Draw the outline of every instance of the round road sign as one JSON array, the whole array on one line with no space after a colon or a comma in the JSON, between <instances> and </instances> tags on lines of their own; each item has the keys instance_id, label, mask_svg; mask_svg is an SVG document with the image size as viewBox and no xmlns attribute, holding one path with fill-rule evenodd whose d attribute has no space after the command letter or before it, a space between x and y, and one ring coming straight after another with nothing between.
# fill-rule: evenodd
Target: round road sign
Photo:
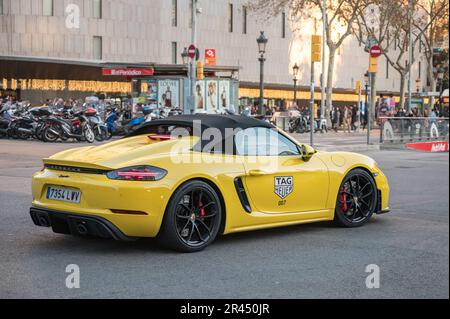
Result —
<instances>
[{"instance_id":1,"label":"round road sign","mask_svg":"<svg viewBox=\"0 0 450 319\"><path fill-rule=\"evenodd\" d=\"M197 51L196 47L195 46L191 44L188 49L188 56L193 59L194 58L196 57Z\"/></svg>"},{"instance_id":2,"label":"round road sign","mask_svg":"<svg viewBox=\"0 0 450 319\"><path fill-rule=\"evenodd\" d=\"M382 53L382 48L380 46L376 45L375 45L370 48L370 53L371 57L375 58L379 57Z\"/></svg>"}]
</instances>

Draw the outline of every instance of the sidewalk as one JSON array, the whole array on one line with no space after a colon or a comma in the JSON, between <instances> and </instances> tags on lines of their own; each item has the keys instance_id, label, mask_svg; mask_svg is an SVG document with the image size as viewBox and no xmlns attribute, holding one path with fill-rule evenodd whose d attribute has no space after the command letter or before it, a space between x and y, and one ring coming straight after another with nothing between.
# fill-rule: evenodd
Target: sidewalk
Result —
<instances>
[{"instance_id":1,"label":"sidewalk","mask_svg":"<svg viewBox=\"0 0 450 319\"><path fill-rule=\"evenodd\" d=\"M380 132L378 129L374 129L371 133L371 145L367 145L367 131L354 132L350 133L345 133L341 131L336 132L331 130L327 133L314 133L314 147L319 150L326 151L348 151L353 152L373 150L380 150L379 140ZM302 143L310 144L310 133L305 133L301 134L293 133L290 135L292 136Z\"/></svg>"}]
</instances>

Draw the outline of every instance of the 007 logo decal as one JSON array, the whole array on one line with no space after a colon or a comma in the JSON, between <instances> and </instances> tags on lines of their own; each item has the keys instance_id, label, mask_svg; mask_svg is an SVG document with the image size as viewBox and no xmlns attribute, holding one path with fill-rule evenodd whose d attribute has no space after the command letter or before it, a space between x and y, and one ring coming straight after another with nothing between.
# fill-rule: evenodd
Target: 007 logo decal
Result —
<instances>
[{"instance_id":1,"label":"007 logo decal","mask_svg":"<svg viewBox=\"0 0 450 319\"><path fill-rule=\"evenodd\" d=\"M286 198L293 190L293 177L291 176L276 176L274 179L274 192L282 199Z\"/></svg>"}]
</instances>

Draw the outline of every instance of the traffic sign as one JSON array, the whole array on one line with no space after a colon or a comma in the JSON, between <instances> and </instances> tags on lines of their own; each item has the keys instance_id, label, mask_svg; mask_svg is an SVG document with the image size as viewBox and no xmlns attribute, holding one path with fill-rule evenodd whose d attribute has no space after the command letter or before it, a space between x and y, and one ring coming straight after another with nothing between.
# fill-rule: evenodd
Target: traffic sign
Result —
<instances>
[{"instance_id":1,"label":"traffic sign","mask_svg":"<svg viewBox=\"0 0 450 319\"><path fill-rule=\"evenodd\" d=\"M191 44L188 49L188 56L192 59L196 57L197 53L197 48L192 44Z\"/></svg>"},{"instance_id":2,"label":"traffic sign","mask_svg":"<svg viewBox=\"0 0 450 319\"><path fill-rule=\"evenodd\" d=\"M376 45L375 45L370 48L370 53L371 57L376 58L378 58L382 53L382 49L380 46Z\"/></svg>"}]
</instances>

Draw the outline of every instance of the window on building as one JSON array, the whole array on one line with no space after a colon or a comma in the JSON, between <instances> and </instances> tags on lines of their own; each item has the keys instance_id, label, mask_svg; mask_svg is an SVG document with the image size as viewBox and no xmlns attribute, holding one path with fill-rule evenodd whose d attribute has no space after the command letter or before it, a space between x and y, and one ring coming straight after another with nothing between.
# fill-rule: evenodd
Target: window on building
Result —
<instances>
[{"instance_id":1,"label":"window on building","mask_svg":"<svg viewBox=\"0 0 450 319\"><path fill-rule=\"evenodd\" d=\"M286 38L286 13L284 12L282 12L281 17L281 36L282 38Z\"/></svg>"},{"instance_id":2,"label":"window on building","mask_svg":"<svg viewBox=\"0 0 450 319\"><path fill-rule=\"evenodd\" d=\"M172 26L175 27L178 25L178 1L176 0L172 0L171 18Z\"/></svg>"},{"instance_id":3,"label":"window on building","mask_svg":"<svg viewBox=\"0 0 450 319\"><path fill-rule=\"evenodd\" d=\"M102 60L102 37L98 36L94 36L93 39L93 59L96 60Z\"/></svg>"},{"instance_id":4,"label":"window on building","mask_svg":"<svg viewBox=\"0 0 450 319\"><path fill-rule=\"evenodd\" d=\"M102 0L93 0L93 17L98 19L102 19Z\"/></svg>"},{"instance_id":5,"label":"window on building","mask_svg":"<svg viewBox=\"0 0 450 319\"><path fill-rule=\"evenodd\" d=\"M172 62L172 64L177 64L177 42L172 42L171 45Z\"/></svg>"},{"instance_id":6,"label":"window on building","mask_svg":"<svg viewBox=\"0 0 450 319\"><path fill-rule=\"evenodd\" d=\"M192 1L189 1L189 28L192 28L193 20L193 12Z\"/></svg>"},{"instance_id":7,"label":"window on building","mask_svg":"<svg viewBox=\"0 0 450 319\"><path fill-rule=\"evenodd\" d=\"M233 4L230 3L228 6L228 30L231 34L233 31L233 12Z\"/></svg>"},{"instance_id":8,"label":"window on building","mask_svg":"<svg viewBox=\"0 0 450 319\"><path fill-rule=\"evenodd\" d=\"M0 15L3 15L4 11L3 10L3 0L0 0Z\"/></svg>"},{"instance_id":9,"label":"window on building","mask_svg":"<svg viewBox=\"0 0 450 319\"><path fill-rule=\"evenodd\" d=\"M422 41L420 37L419 39L419 51L421 54L422 50Z\"/></svg>"},{"instance_id":10,"label":"window on building","mask_svg":"<svg viewBox=\"0 0 450 319\"><path fill-rule=\"evenodd\" d=\"M46 16L53 16L54 14L54 1L52 0L43 0L43 15Z\"/></svg>"},{"instance_id":11,"label":"window on building","mask_svg":"<svg viewBox=\"0 0 450 319\"><path fill-rule=\"evenodd\" d=\"M421 75L422 71L421 73L422 67L421 61L419 61L418 66L418 77L420 80L421 77Z\"/></svg>"},{"instance_id":12,"label":"window on building","mask_svg":"<svg viewBox=\"0 0 450 319\"><path fill-rule=\"evenodd\" d=\"M242 32L243 34L247 34L247 7L245 6L243 6L242 11L242 20L243 18Z\"/></svg>"}]
</instances>

